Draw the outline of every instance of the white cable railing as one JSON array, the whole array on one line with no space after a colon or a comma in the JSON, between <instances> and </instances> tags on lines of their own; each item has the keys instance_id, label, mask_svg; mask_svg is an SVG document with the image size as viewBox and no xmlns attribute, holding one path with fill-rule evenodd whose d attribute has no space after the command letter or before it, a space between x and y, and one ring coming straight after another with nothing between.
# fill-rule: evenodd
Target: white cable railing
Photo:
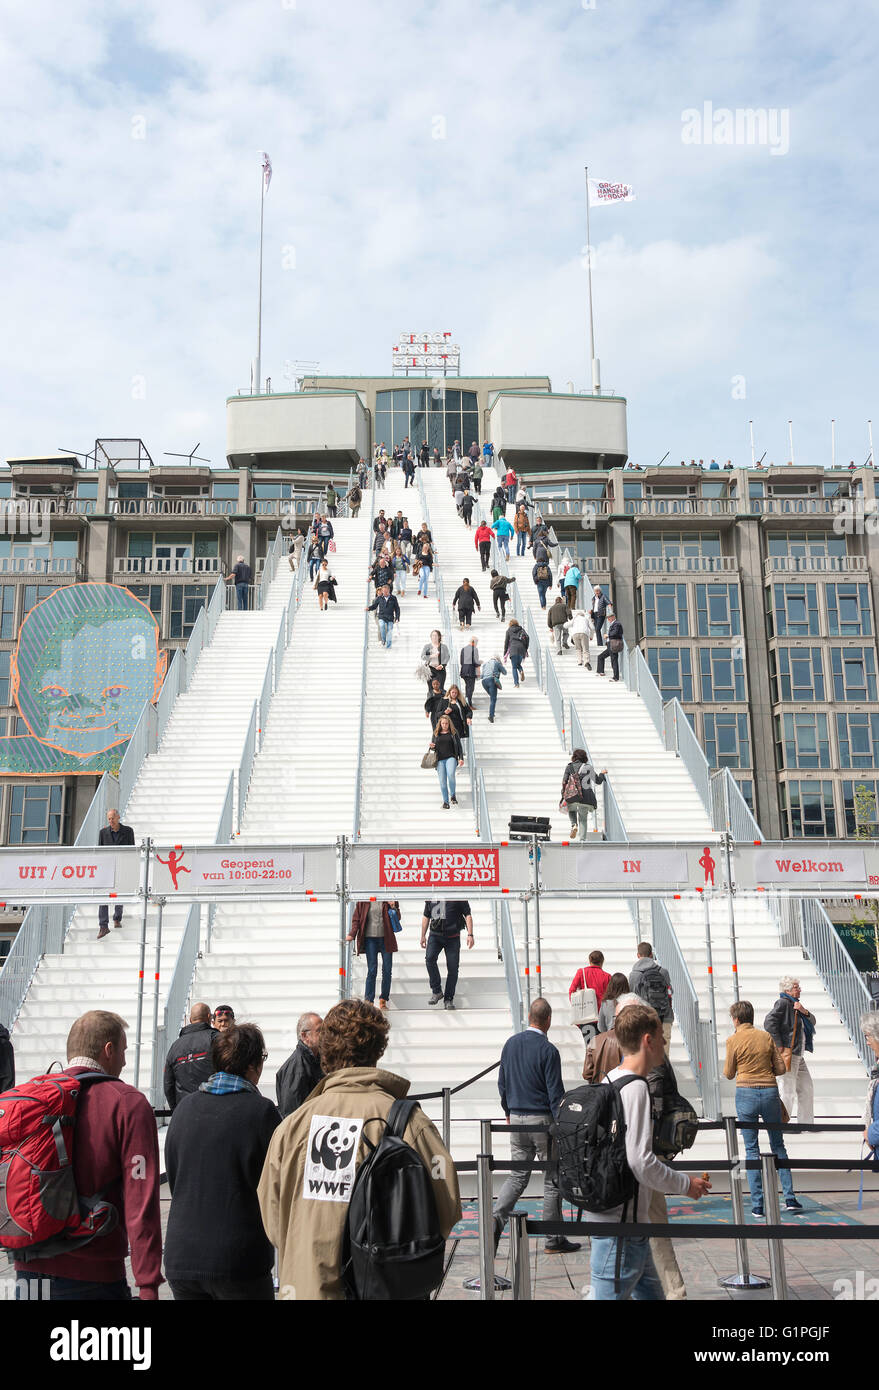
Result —
<instances>
[{"instance_id":1,"label":"white cable railing","mask_svg":"<svg viewBox=\"0 0 879 1390\"><path fill-rule=\"evenodd\" d=\"M698 997L676 936L665 902L652 898L651 911L653 943L658 961L668 971L672 986L675 1021L679 1027L702 1101L703 1117L709 1119L717 1118L718 1110L718 1066L716 1050L709 1022L700 1018Z\"/></svg>"}]
</instances>

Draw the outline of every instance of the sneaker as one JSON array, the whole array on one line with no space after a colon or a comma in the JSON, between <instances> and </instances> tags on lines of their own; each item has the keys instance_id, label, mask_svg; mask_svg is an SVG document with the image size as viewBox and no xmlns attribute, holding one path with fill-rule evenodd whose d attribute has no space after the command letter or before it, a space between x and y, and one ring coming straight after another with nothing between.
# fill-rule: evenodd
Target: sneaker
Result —
<instances>
[{"instance_id":1,"label":"sneaker","mask_svg":"<svg viewBox=\"0 0 879 1390\"><path fill-rule=\"evenodd\" d=\"M490 715L488 717L488 722L493 723L494 721L494 716Z\"/></svg>"},{"instance_id":2,"label":"sneaker","mask_svg":"<svg viewBox=\"0 0 879 1390\"><path fill-rule=\"evenodd\" d=\"M102 925L100 928L96 939L100 940L109 935L109 930L108 926Z\"/></svg>"},{"instance_id":3,"label":"sneaker","mask_svg":"<svg viewBox=\"0 0 879 1390\"><path fill-rule=\"evenodd\" d=\"M380 997L378 1006L380 1010L385 1011L388 1007L388 1001Z\"/></svg>"},{"instance_id":4,"label":"sneaker","mask_svg":"<svg viewBox=\"0 0 879 1390\"><path fill-rule=\"evenodd\" d=\"M451 807L450 806L449 802L445 801L442 804L443 809L448 809Z\"/></svg>"},{"instance_id":5,"label":"sneaker","mask_svg":"<svg viewBox=\"0 0 879 1390\"><path fill-rule=\"evenodd\" d=\"M445 1009L453 1011L457 1008L452 1000L446 1000L444 1004Z\"/></svg>"},{"instance_id":6,"label":"sneaker","mask_svg":"<svg viewBox=\"0 0 879 1390\"><path fill-rule=\"evenodd\" d=\"M794 1197L786 1200L784 1210L787 1212L793 1212L798 1213L804 1210L803 1205Z\"/></svg>"},{"instance_id":7,"label":"sneaker","mask_svg":"<svg viewBox=\"0 0 879 1390\"><path fill-rule=\"evenodd\" d=\"M756 1205L752 1207L752 1216L756 1219L765 1219L765 1213L763 1205Z\"/></svg>"},{"instance_id":8,"label":"sneaker","mask_svg":"<svg viewBox=\"0 0 879 1390\"><path fill-rule=\"evenodd\" d=\"M548 1241L544 1246L544 1253L572 1253L581 1249L581 1243L572 1242L563 1237Z\"/></svg>"},{"instance_id":9,"label":"sneaker","mask_svg":"<svg viewBox=\"0 0 879 1390\"><path fill-rule=\"evenodd\" d=\"M585 662L585 664L586 669L591 671L592 669L591 663L589 661Z\"/></svg>"},{"instance_id":10,"label":"sneaker","mask_svg":"<svg viewBox=\"0 0 879 1390\"><path fill-rule=\"evenodd\" d=\"M451 801L451 805L457 806L458 802L456 797L452 796L450 799Z\"/></svg>"},{"instance_id":11,"label":"sneaker","mask_svg":"<svg viewBox=\"0 0 879 1390\"><path fill-rule=\"evenodd\" d=\"M430 1006L434 1006L440 1002L443 997L441 993L433 993L427 1002Z\"/></svg>"}]
</instances>

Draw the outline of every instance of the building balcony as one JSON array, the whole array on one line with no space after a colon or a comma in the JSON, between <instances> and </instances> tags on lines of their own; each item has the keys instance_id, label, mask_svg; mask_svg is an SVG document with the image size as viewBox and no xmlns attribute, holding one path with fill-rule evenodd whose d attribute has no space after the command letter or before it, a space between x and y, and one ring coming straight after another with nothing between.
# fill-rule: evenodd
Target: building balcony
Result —
<instances>
[{"instance_id":1,"label":"building balcony","mask_svg":"<svg viewBox=\"0 0 879 1390\"><path fill-rule=\"evenodd\" d=\"M764 577L768 580L776 573L865 573L867 569L866 557L857 555L833 556L771 556L764 560Z\"/></svg>"},{"instance_id":2,"label":"building balcony","mask_svg":"<svg viewBox=\"0 0 879 1390\"><path fill-rule=\"evenodd\" d=\"M10 528L10 520L15 517L19 517L26 522L28 518L40 519L46 515L71 517L93 515L96 510L96 500L69 496L60 495L35 497L21 496L4 500L0 505L0 514L4 515L7 532Z\"/></svg>"},{"instance_id":3,"label":"building balcony","mask_svg":"<svg viewBox=\"0 0 879 1390\"><path fill-rule=\"evenodd\" d=\"M313 516L320 494L316 493L285 499L255 499L251 503L252 514L256 517L278 518L284 516L295 516L309 519Z\"/></svg>"},{"instance_id":4,"label":"building balcony","mask_svg":"<svg viewBox=\"0 0 879 1390\"><path fill-rule=\"evenodd\" d=\"M751 514L767 517L774 516L817 516L826 517L835 515L845 510L848 499L811 496L791 496L787 497L753 498L748 499L748 506Z\"/></svg>"},{"instance_id":5,"label":"building balcony","mask_svg":"<svg viewBox=\"0 0 879 1390\"><path fill-rule=\"evenodd\" d=\"M733 518L737 513L737 498L662 497L661 498L625 499L621 504L622 511L637 518L645 518L674 516L678 518L692 517L702 519L709 517L716 519L727 517Z\"/></svg>"},{"instance_id":6,"label":"building balcony","mask_svg":"<svg viewBox=\"0 0 879 1390\"><path fill-rule=\"evenodd\" d=\"M610 559L606 556L594 556L589 558L579 559L575 561L583 574L591 581L609 579L611 572Z\"/></svg>"},{"instance_id":7,"label":"building balcony","mask_svg":"<svg viewBox=\"0 0 879 1390\"><path fill-rule=\"evenodd\" d=\"M607 499L587 499L560 494L555 496L534 496L534 506L548 522L563 516L607 516L614 504Z\"/></svg>"},{"instance_id":8,"label":"building balcony","mask_svg":"<svg viewBox=\"0 0 879 1390\"><path fill-rule=\"evenodd\" d=\"M208 577L217 576L223 573L225 568L219 557L178 558L153 557L117 557L114 561L114 575L148 575L152 576L171 575L192 575Z\"/></svg>"},{"instance_id":9,"label":"building balcony","mask_svg":"<svg viewBox=\"0 0 879 1390\"><path fill-rule=\"evenodd\" d=\"M78 580L84 576L84 566L81 560L70 557L47 557L7 556L0 558L0 575L48 575L54 577L63 577Z\"/></svg>"},{"instance_id":10,"label":"building balcony","mask_svg":"<svg viewBox=\"0 0 879 1390\"><path fill-rule=\"evenodd\" d=\"M120 517L162 518L177 517L205 517L232 516L238 511L238 504L235 500L198 497L150 497L138 499L116 498L108 500L109 515Z\"/></svg>"},{"instance_id":11,"label":"building balcony","mask_svg":"<svg viewBox=\"0 0 879 1390\"><path fill-rule=\"evenodd\" d=\"M700 574L711 573L737 573L739 567L736 556L677 556L673 557L643 556L636 561L636 575L638 579L648 575L652 576L658 573L696 573Z\"/></svg>"}]
</instances>

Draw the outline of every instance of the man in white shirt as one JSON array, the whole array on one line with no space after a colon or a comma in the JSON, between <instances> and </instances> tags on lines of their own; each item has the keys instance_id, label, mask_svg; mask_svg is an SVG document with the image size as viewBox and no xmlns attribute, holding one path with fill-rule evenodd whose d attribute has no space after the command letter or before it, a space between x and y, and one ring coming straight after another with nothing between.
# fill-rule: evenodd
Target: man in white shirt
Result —
<instances>
[{"instance_id":1,"label":"man in white shirt","mask_svg":"<svg viewBox=\"0 0 879 1390\"><path fill-rule=\"evenodd\" d=\"M674 1171L653 1153L653 1121L647 1075L665 1059L661 1021L653 1008L642 1004L625 1006L617 1015L614 1029L623 1053L622 1063L608 1074L603 1084L613 1084L625 1078L627 1082L619 1091L626 1124L626 1158L638 1185L635 1212L627 1211L626 1219L648 1223L651 1190L698 1200L710 1190L710 1182L705 1178ZM648 1237L604 1238L596 1232L591 1241L591 1285L595 1301L662 1301L666 1297L651 1255ZM599 1213L583 1212L583 1218L599 1226L601 1222L620 1222L623 1218L623 1207ZM622 1248L617 1280L618 1243ZM643 1078L643 1084L628 1079L632 1077Z\"/></svg>"}]
</instances>

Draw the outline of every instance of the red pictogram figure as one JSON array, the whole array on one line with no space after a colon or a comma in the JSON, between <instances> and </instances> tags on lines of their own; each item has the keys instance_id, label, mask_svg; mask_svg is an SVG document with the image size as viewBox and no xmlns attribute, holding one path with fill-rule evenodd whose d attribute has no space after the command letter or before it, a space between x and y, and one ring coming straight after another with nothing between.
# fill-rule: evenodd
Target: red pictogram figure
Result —
<instances>
[{"instance_id":1,"label":"red pictogram figure","mask_svg":"<svg viewBox=\"0 0 879 1390\"><path fill-rule=\"evenodd\" d=\"M711 853L710 848L706 846L703 854L697 862L704 868L705 883L715 887L714 871L716 866L716 862Z\"/></svg>"},{"instance_id":2,"label":"red pictogram figure","mask_svg":"<svg viewBox=\"0 0 879 1390\"><path fill-rule=\"evenodd\" d=\"M156 858L158 862L168 867L172 880L174 889L178 890L178 873L191 873L190 869L182 866L182 861L186 851L169 850L167 861L157 854Z\"/></svg>"}]
</instances>

